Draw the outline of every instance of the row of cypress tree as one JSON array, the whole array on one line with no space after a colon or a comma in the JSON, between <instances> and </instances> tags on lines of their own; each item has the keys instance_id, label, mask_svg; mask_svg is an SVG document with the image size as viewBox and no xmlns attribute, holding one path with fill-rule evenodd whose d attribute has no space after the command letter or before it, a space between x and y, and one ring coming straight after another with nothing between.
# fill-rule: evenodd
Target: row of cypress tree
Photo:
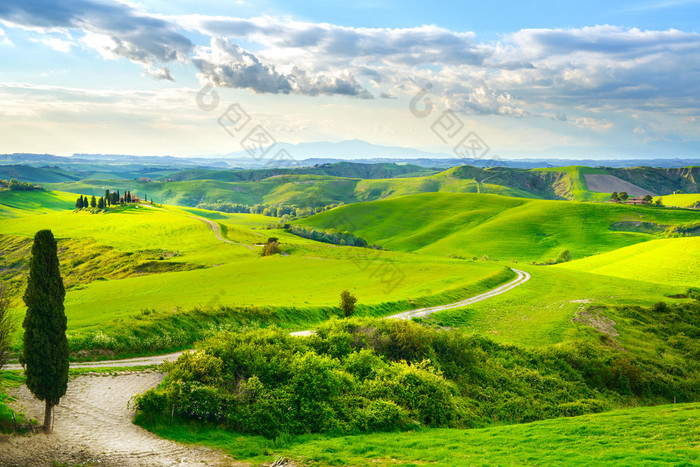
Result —
<instances>
[{"instance_id":1,"label":"row of cypress tree","mask_svg":"<svg viewBox=\"0 0 700 467\"><path fill-rule=\"evenodd\" d=\"M79 209L91 207L92 208L104 209L112 205L118 204L129 203L133 202L136 197L132 195L130 191L125 191L122 197L118 189L116 192L111 192L107 189L104 196L97 199L94 194L90 199L86 196L80 195L75 204L76 208ZM147 201L147 196L146 194L143 201Z\"/></svg>"}]
</instances>

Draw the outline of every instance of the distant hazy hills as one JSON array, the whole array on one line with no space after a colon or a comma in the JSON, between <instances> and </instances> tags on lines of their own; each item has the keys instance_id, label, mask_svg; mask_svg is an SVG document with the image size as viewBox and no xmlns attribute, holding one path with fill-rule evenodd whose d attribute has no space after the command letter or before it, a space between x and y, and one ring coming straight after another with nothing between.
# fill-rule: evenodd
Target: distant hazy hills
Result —
<instances>
[{"instance_id":1,"label":"distant hazy hills","mask_svg":"<svg viewBox=\"0 0 700 467\"><path fill-rule=\"evenodd\" d=\"M616 154L620 152L604 153L576 148L554 148L543 153L522 152L518 158L498 156L495 150L489 151L483 160L458 158L448 149L444 152L433 152L401 147L378 145L359 140L349 140L338 142L315 142L295 144L280 142L263 158L256 160L243 149L225 154L186 157L122 155L118 154L75 154L69 158L44 154L10 154L0 155L0 165L16 164L69 166L81 170L93 163L98 162L112 165L169 167L173 168L194 167L243 168L304 167L319 164L349 161L360 163L386 163L409 164L431 168L448 168L463 165L469 165L481 167L494 165L492 158L498 158L499 164L514 168L527 168L573 166L633 167L638 166L669 167L682 167L700 165L700 157L654 157L658 155L671 156L654 150L639 151L640 159L592 159L605 154ZM271 156L283 149L292 158L270 163ZM577 159L563 158L560 154L566 154ZM687 150L679 150L678 154L690 154Z\"/></svg>"}]
</instances>

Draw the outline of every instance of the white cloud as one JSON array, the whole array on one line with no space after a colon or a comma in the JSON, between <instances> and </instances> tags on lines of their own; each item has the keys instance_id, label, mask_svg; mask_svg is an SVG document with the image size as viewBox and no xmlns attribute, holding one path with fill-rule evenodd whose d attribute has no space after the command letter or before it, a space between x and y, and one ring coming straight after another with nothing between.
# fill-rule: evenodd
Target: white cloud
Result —
<instances>
[{"instance_id":1,"label":"white cloud","mask_svg":"<svg viewBox=\"0 0 700 467\"><path fill-rule=\"evenodd\" d=\"M60 52L69 53L72 47L77 46L77 44L71 41L53 37L49 37L47 38L36 39L34 38L30 38L30 41L35 42L42 43L55 50Z\"/></svg>"},{"instance_id":2,"label":"white cloud","mask_svg":"<svg viewBox=\"0 0 700 467\"><path fill-rule=\"evenodd\" d=\"M0 29L0 45L12 46L13 44L2 29Z\"/></svg>"},{"instance_id":3,"label":"white cloud","mask_svg":"<svg viewBox=\"0 0 700 467\"><path fill-rule=\"evenodd\" d=\"M686 116L700 114L700 34L675 30L651 31L607 25L566 29L526 29L502 36L499 41L480 41L472 31L453 31L433 25L408 28L363 28L277 19L269 17L245 18L197 15L167 16L150 14L126 4L99 2L94 0L4 0L0 5L0 20L7 24L47 31L80 31L82 45L97 51L104 59L127 59L144 65L144 76L168 80L173 78L166 64L174 62L195 64L201 80L223 87L246 88L257 93L323 95L411 97L421 87L430 82L435 105L472 114L490 114L509 117L547 116L568 124L603 131L613 124L610 119L564 118L602 110L609 112L667 112ZM210 46L197 47L183 34L183 29L210 37ZM71 50L73 42L48 37L41 40L60 51Z\"/></svg>"}]
</instances>

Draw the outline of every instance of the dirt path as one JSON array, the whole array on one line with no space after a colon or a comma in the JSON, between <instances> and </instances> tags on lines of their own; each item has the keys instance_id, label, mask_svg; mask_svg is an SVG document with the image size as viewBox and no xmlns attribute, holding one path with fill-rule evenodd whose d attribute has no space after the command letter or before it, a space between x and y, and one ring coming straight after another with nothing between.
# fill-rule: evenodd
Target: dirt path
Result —
<instances>
[{"instance_id":1,"label":"dirt path","mask_svg":"<svg viewBox=\"0 0 700 467\"><path fill-rule=\"evenodd\" d=\"M133 395L158 384L164 377L160 373L130 373L113 376L79 376L69 382L68 391L55 410L55 427L53 435L11 436L0 439L0 465L37 466L51 465L54 461L74 464L91 460L103 465L120 466L222 465L241 465L219 452L207 448L188 446L162 439L131 423L134 412L127 408L127 403ZM25 386L9 391L18 398L10 405L29 416L42 420L44 408L42 403L33 398Z\"/></svg>"},{"instance_id":2,"label":"dirt path","mask_svg":"<svg viewBox=\"0 0 700 467\"><path fill-rule=\"evenodd\" d=\"M529 273L516 269L512 269L517 275L516 279L510 282L481 294L467 299L449 304L411 310L386 317L385 319L410 319L416 317L424 317L436 312L450 309L459 308L471 304L479 302L504 293L528 281L532 277ZM313 334L314 331L306 330L292 333L292 335L301 336L307 336Z\"/></svg>"},{"instance_id":3,"label":"dirt path","mask_svg":"<svg viewBox=\"0 0 700 467\"><path fill-rule=\"evenodd\" d=\"M206 448L187 446L162 439L131 423L133 413L126 406L133 395L158 384L164 376L158 373L129 373L113 376L80 376L69 382L68 391L55 410L55 429L53 435L16 436L0 437L0 465L37 466L52 465L54 461L76 463L91 460L103 464L117 466L226 465L240 465L218 452ZM387 319L405 319L427 316L434 312L457 308L502 294L528 281L531 276L528 272L512 269L517 275L515 280L484 293L455 303L408 311L387 317ZM120 360L70 364L72 368L124 367L156 364L177 359L181 352L164 355ZM22 386L18 389L8 391L18 399L10 405L15 409L41 421L44 408L42 403L33 398L26 387ZM299 331L292 335L310 335L313 331ZM19 365L7 365L5 369L12 369Z\"/></svg>"},{"instance_id":4,"label":"dirt path","mask_svg":"<svg viewBox=\"0 0 700 467\"><path fill-rule=\"evenodd\" d=\"M194 219L201 221L208 225L209 227L214 233L217 239L221 241L226 243L238 245L243 246L251 250L255 249L253 246L228 240L221 237L219 225L215 222L211 220L202 217L194 216L188 216Z\"/></svg>"}]
</instances>

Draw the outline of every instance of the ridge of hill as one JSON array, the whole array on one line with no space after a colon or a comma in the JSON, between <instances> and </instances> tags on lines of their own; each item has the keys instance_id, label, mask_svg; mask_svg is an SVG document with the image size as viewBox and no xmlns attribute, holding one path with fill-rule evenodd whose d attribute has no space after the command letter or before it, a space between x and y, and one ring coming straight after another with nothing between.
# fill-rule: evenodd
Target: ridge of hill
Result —
<instances>
[{"instance_id":1,"label":"ridge of hill","mask_svg":"<svg viewBox=\"0 0 700 467\"><path fill-rule=\"evenodd\" d=\"M652 239L671 226L697 223L700 219L698 212L638 206L603 203L570 203L562 201L528 199L485 194L424 193L397 198L343 206L294 222L311 228L348 231L372 243L391 249L443 256L457 255L469 258L487 256L493 259L528 261L544 261L554 258L564 249L568 249L575 260Z\"/></svg>"}]
</instances>

